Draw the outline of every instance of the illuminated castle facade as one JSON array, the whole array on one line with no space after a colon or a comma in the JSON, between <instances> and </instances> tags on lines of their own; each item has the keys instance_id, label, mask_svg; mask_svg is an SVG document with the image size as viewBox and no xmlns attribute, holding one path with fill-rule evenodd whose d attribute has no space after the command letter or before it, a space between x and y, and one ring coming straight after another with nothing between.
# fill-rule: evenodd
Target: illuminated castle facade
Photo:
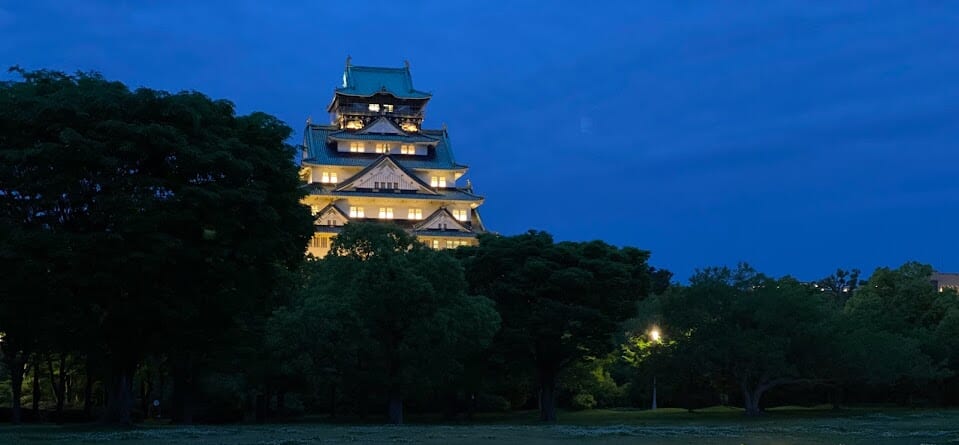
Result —
<instances>
[{"instance_id":1,"label":"illuminated castle facade","mask_svg":"<svg viewBox=\"0 0 959 445\"><path fill-rule=\"evenodd\" d=\"M315 218L315 233L307 252L319 258L329 253L331 239L350 221L378 221L398 224L430 247L442 249L475 244L476 235L485 231L477 209L485 199L473 193L469 180L461 187L457 185L469 167L455 161L447 129L423 129L424 112L432 94L414 89L408 63L402 68L389 68L353 66L348 57L341 87L337 88L327 110L332 118L329 126L308 122L304 135L301 176L310 190L303 202L309 205Z\"/></svg>"}]
</instances>

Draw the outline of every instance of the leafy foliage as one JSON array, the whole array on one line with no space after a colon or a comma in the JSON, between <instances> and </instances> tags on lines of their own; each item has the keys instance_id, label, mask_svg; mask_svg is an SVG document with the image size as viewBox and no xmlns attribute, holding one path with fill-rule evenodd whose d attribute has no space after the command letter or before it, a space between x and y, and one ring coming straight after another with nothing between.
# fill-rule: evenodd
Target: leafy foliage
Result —
<instances>
[{"instance_id":1,"label":"leafy foliage","mask_svg":"<svg viewBox=\"0 0 959 445\"><path fill-rule=\"evenodd\" d=\"M630 316L637 300L647 295L649 288L648 252L632 248L617 248L599 241L580 243L554 243L551 237L543 232L531 231L525 234L511 237L487 235L481 237L479 247L461 250L471 292L488 296L496 302L496 307L503 319L503 326L495 341L496 352L512 367L523 367L536 377L540 391L541 420L555 421L555 379L564 368L582 358L604 356L614 348L612 337L619 324Z\"/></svg>"},{"instance_id":2,"label":"leafy foliage","mask_svg":"<svg viewBox=\"0 0 959 445\"><path fill-rule=\"evenodd\" d=\"M291 130L274 117L260 113L236 117L232 104L190 91L174 94L142 88L132 91L120 83L87 73L19 72L23 80L0 84L0 225L3 229L0 266L17 272L18 280L4 284L3 312L34 326L65 317L59 340L84 338L83 349L102 344L101 356L108 358L111 418L124 423L130 422L132 376L137 363L148 353L189 353L177 359L189 363L221 341L239 313L267 308L280 270L298 263L312 229L308 211L301 204L292 147L284 143ZM26 352L39 330L18 328L10 318L0 323Z\"/></svg>"},{"instance_id":3,"label":"leafy foliage","mask_svg":"<svg viewBox=\"0 0 959 445\"><path fill-rule=\"evenodd\" d=\"M499 317L488 298L467 296L462 267L447 253L429 249L402 230L394 226L356 223L347 225L334 242L329 256L310 266L308 281L293 306L278 311L271 320L270 333L274 344L293 349L287 354L308 357L303 370L310 368L324 370L319 379L349 388L354 394L360 391L384 395L389 399L391 422L402 423L402 400L416 390L423 390L463 372L462 363L467 356L486 347L499 326Z\"/></svg>"}]
</instances>

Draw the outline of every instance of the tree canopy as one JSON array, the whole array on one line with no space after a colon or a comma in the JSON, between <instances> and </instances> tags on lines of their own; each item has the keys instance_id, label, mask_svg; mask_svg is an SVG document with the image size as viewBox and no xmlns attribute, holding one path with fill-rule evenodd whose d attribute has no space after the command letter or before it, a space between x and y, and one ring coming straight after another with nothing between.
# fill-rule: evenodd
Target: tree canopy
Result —
<instances>
[{"instance_id":1,"label":"tree canopy","mask_svg":"<svg viewBox=\"0 0 959 445\"><path fill-rule=\"evenodd\" d=\"M169 93L143 88L133 90L97 74L18 71L22 80L0 83L0 218L4 232L0 249L0 267L18 271L16 280L4 280L0 313L13 314L25 323L38 323L51 312L81 314L84 322L70 323L72 329L82 329L86 345L99 345L109 366L109 418L124 423L130 422L132 377L138 361L147 353L202 354L225 331L239 311L254 310L271 296L278 270L297 264L312 231L309 211L301 203L292 147L285 143L291 130L277 119L261 112L237 117L232 103L193 92ZM8 318L0 324L20 353L29 352L36 330L22 331ZM69 329L54 331L69 339Z\"/></svg>"},{"instance_id":2,"label":"tree canopy","mask_svg":"<svg viewBox=\"0 0 959 445\"><path fill-rule=\"evenodd\" d=\"M648 252L633 248L618 248L599 241L555 243L550 235L543 232L531 231L525 234L510 237L495 235L481 235L479 247L463 249L459 252L466 269L471 291L492 298L503 320L503 326L495 342L496 347L509 363L527 368L539 383L541 420L555 421L555 385L559 373L573 362L586 356L600 357L614 349L613 336L620 323L632 315L636 301L647 295L650 286Z\"/></svg>"},{"instance_id":3,"label":"tree canopy","mask_svg":"<svg viewBox=\"0 0 959 445\"><path fill-rule=\"evenodd\" d=\"M347 388L355 394L378 394L388 401L389 416L391 423L403 423L403 398L440 384L463 371L461 362L470 355L485 348L499 327L500 319L491 301L484 297L468 295L462 266L448 253L430 249L396 226L367 223L348 224L334 241L328 257L308 264L305 284L292 305L275 313L270 325L273 344L292 348L292 354L309 356L308 369L325 370L317 380Z\"/></svg>"}]
</instances>

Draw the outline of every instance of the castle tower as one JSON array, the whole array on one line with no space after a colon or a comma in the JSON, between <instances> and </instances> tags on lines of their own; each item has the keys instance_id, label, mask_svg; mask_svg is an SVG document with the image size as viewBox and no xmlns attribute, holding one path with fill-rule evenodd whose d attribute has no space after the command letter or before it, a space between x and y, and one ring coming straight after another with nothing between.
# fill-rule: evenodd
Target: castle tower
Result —
<instances>
[{"instance_id":1,"label":"castle tower","mask_svg":"<svg viewBox=\"0 0 959 445\"><path fill-rule=\"evenodd\" d=\"M315 221L315 233L307 251L320 258L329 252L331 238L351 221L377 221L394 223L412 233L430 247L441 249L476 244L475 236L485 231L477 209L485 199L472 193L472 186L459 187L458 182L469 168L455 161L447 129L423 129L424 111L432 94L414 89L408 63L402 68L388 68L355 66L347 59L342 86L336 89L328 108L331 124L319 125L308 121L304 136L301 176L310 190L303 203L310 205Z\"/></svg>"}]
</instances>

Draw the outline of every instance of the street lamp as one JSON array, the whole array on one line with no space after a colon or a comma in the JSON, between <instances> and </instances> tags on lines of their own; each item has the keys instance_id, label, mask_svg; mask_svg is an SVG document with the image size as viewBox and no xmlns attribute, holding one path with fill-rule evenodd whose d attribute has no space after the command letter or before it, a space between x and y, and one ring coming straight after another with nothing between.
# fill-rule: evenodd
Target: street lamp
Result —
<instances>
[{"instance_id":1,"label":"street lamp","mask_svg":"<svg viewBox=\"0 0 959 445\"><path fill-rule=\"evenodd\" d=\"M661 343L662 334L658 327L654 326L649 330L648 334L650 339L654 343ZM653 375L652 388L652 397L651 410L657 410L657 397L656 378L655 371Z\"/></svg>"}]
</instances>

